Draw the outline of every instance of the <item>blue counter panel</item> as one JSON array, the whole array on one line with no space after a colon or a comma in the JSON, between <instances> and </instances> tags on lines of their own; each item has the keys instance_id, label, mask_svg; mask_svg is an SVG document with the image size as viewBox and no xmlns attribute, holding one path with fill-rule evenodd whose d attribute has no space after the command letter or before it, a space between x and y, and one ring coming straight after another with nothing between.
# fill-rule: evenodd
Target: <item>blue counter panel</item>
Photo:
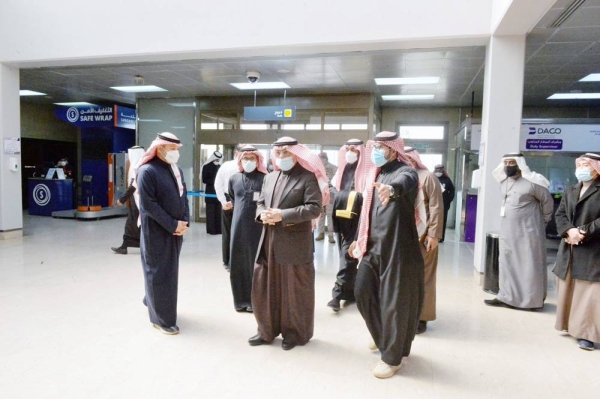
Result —
<instances>
[{"instance_id":1,"label":"blue counter panel","mask_svg":"<svg viewBox=\"0 0 600 399\"><path fill-rule=\"evenodd\" d=\"M63 210L73 209L73 180L69 179L61 180L48 180L44 179L30 178L28 181L28 194L29 214L34 215L51 216L52 212Z\"/></svg>"}]
</instances>

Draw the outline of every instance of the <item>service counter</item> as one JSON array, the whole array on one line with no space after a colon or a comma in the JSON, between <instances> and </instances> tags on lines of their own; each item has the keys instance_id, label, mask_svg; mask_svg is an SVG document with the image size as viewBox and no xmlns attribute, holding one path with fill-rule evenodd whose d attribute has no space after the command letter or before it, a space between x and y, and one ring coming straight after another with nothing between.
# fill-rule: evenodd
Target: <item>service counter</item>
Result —
<instances>
[{"instance_id":1,"label":"service counter","mask_svg":"<svg viewBox=\"0 0 600 399\"><path fill-rule=\"evenodd\" d=\"M33 215L52 216L52 212L63 210L73 209L73 179L58 179L52 180L40 178L28 178L28 200L29 214Z\"/></svg>"}]
</instances>

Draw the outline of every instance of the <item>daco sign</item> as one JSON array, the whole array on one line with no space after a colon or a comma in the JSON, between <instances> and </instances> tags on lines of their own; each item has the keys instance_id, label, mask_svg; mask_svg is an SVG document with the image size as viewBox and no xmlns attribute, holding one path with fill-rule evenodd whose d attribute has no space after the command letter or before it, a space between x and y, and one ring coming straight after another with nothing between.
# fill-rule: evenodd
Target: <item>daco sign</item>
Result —
<instances>
[{"instance_id":1,"label":"daco sign","mask_svg":"<svg viewBox=\"0 0 600 399\"><path fill-rule=\"evenodd\" d=\"M600 125L567 125L545 124L539 124L535 125L522 125L520 139L520 150L525 151L544 151L567 152L591 152L600 151Z\"/></svg>"}]
</instances>

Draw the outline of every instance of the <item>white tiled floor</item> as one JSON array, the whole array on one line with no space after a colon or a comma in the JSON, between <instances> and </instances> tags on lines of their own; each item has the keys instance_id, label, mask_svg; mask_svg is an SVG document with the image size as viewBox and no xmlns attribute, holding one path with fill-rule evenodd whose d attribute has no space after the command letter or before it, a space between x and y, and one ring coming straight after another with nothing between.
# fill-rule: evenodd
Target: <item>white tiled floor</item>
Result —
<instances>
[{"instance_id":1,"label":"white tiled floor","mask_svg":"<svg viewBox=\"0 0 600 399\"><path fill-rule=\"evenodd\" d=\"M151 327L145 307L141 303L144 288L138 250L124 256L113 254L109 248L120 244L124 219L93 221L63 220L25 215L24 239L0 240L0 398L309 398L334 397L357 398L387 397L420 398L600 398L600 351L586 352L578 349L575 340L554 330L555 284L551 276L548 301L542 313L484 307L482 300L492 296L484 294L473 278L472 245L448 240L441 245L438 279L438 320L430 324L428 332L416 338L412 352L397 375L388 380L376 380L370 370L379 357L366 348L370 338L354 304L336 315L326 307L337 268L337 246L324 242L316 243L317 302L314 340L289 352L281 350L279 339L271 346L250 347L246 340L255 333L256 325L252 314L239 314L233 310L228 275L221 266L220 236L206 236L204 224L194 224L186 238L181 259L178 324L182 334L167 337Z\"/></svg>"}]
</instances>

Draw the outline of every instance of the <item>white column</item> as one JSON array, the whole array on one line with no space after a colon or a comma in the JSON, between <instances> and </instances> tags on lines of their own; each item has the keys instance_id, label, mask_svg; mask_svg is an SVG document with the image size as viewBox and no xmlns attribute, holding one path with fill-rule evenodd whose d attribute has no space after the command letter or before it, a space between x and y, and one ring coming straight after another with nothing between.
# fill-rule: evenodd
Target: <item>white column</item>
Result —
<instances>
[{"instance_id":1,"label":"white column","mask_svg":"<svg viewBox=\"0 0 600 399\"><path fill-rule=\"evenodd\" d=\"M525 55L525 35L518 36L492 36L487 47L484 82L484 92L482 122L482 133L480 153L480 168L482 175L482 184L478 194L474 264L476 270L480 272L484 271L486 233L492 231L499 231L500 223L500 210L502 200L498 182L493 179L491 172L499 163L504 154L511 152L519 151L519 140L522 111L523 87Z\"/></svg>"},{"instance_id":2,"label":"white column","mask_svg":"<svg viewBox=\"0 0 600 399\"><path fill-rule=\"evenodd\" d=\"M0 138L1 142L0 157L0 239L16 237L21 237L23 224L22 211L21 176L21 154L6 154L5 139L10 138L20 138L20 107L19 84L19 69L0 64ZM16 160L18 171L12 171L10 165L12 159Z\"/></svg>"}]
</instances>

